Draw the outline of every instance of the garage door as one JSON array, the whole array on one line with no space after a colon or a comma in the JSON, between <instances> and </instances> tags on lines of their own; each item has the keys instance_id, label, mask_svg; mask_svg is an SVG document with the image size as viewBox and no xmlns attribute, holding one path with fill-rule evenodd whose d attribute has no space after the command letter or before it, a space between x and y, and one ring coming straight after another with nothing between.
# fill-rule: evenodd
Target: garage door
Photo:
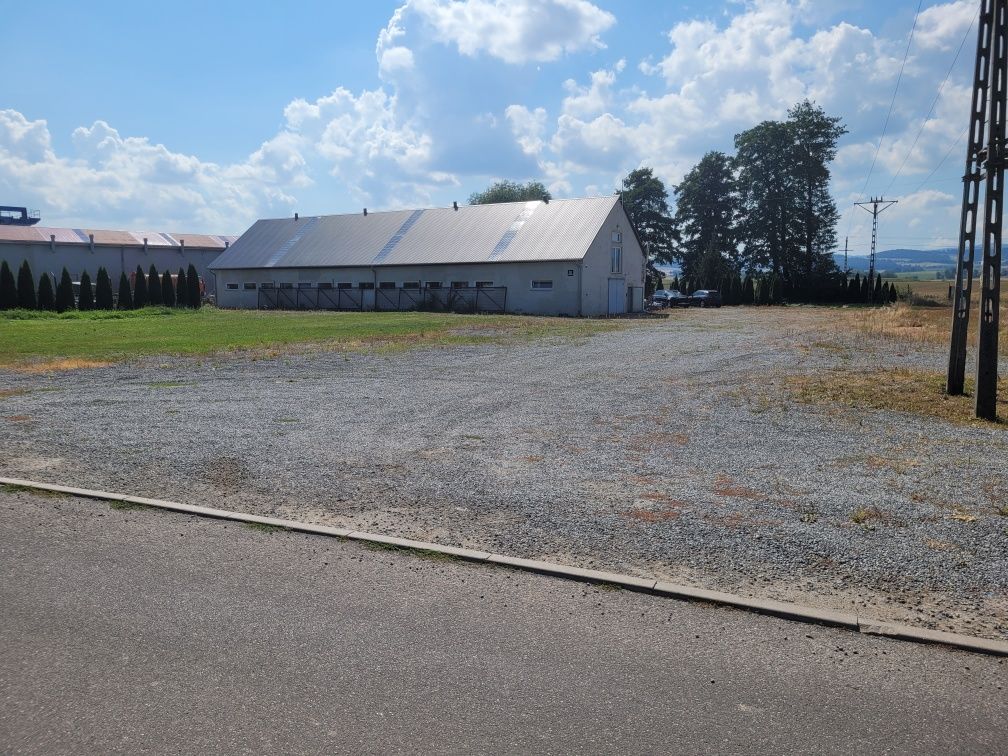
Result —
<instances>
[{"instance_id":1,"label":"garage door","mask_svg":"<svg viewBox=\"0 0 1008 756\"><path fill-rule=\"evenodd\" d=\"M626 302L625 283L623 279L612 278L608 280L608 314L612 315L623 314L626 310Z\"/></svg>"}]
</instances>

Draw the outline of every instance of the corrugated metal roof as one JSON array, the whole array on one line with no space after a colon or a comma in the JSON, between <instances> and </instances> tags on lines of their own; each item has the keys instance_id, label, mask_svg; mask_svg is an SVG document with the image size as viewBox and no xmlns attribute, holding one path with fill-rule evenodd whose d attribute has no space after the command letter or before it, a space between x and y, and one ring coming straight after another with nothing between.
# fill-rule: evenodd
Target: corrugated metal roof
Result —
<instances>
[{"instance_id":1,"label":"corrugated metal roof","mask_svg":"<svg viewBox=\"0 0 1008 756\"><path fill-rule=\"evenodd\" d=\"M211 269L239 269L269 267L322 267L566 260L583 258L618 199L615 195L599 198L507 203L421 210L405 210L359 214L259 220L211 265Z\"/></svg>"},{"instance_id":2,"label":"corrugated metal roof","mask_svg":"<svg viewBox=\"0 0 1008 756\"><path fill-rule=\"evenodd\" d=\"M0 225L0 242L15 242L50 243L50 236L54 236L57 244L90 244L89 234L94 234L94 243L98 245L131 246L142 246L146 237L149 247L170 247L179 246L178 239L184 239L187 247L206 249L225 249L226 243L232 243L239 237L223 235L192 234L176 233L171 235L160 232L93 229L78 228L30 227L7 225Z\"/></svg>"}]
</instances>

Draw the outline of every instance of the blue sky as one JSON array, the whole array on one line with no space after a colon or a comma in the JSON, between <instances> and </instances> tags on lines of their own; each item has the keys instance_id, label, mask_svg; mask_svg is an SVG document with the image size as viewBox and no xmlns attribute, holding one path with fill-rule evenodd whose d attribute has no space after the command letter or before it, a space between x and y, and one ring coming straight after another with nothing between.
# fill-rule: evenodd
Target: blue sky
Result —
<instances>
[{"instance_id":1,"label":"blue sky","mask_svg":"<svg viewBox=\"0 0 1008 756\"><path fill-rule=\"evenodd\" d=\"M671 188L708 149L731 150L733 134L764 119L783 117L789 105L807 96L849 125L834 171L834 193L844 214L839 231L861 252L868 240L867 218L847 210L859 197L881 135L917 6L917 1L761 0L701 3L587 0L410 0L406 2L261 4L248 2L97 3L37 2L27 12L23 3L0 0L0 18L26 18L25 26L0 28L0 62L6 74L0 94L0 202L40 208L44 224L240 233L256 217L449 204L499 178L544 180L558 197L611 193L627 170L652 165ZM865 193L889 193L902 201L884 217L881 246L935 247L955 242L973 47L975 1L924 2L892 117ZM928 122L923 120L965 36L966 44Z\"/></svg>"}]
</instances>

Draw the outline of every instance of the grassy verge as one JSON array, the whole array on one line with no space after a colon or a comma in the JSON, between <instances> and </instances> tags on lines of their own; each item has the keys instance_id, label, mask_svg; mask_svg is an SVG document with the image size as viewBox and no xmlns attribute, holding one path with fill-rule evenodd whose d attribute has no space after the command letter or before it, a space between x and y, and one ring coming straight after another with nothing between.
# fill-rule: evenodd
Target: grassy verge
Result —
<instances>
[{"instance_id":1,"label":"grassy verge","mask_svg":"<svg viewBox=\"0 0 1008 756\"><path fill-rule=\"evenodd\" d=\"M822 374L788 377L787 385L793 397L799 402L843 407L853 412L864 410L887 410L934 417L957 423L982 423L973 417L973 396L948 396L944 391L944 374L902 369L864 372L848 370L837 370ZM1008 416L1008 378L999 381L998 402L998 413L1003 422ZM967 390L972 389L968 381Z\"/></svg>"},{"instance_id":2,"label":"grassy verge","mask_svg":"<svg viewBox=\"0 0 1008 756\"><path fill-rule=\"evenodd\" d=\"M838 311L832 327L842 330L853 329L869 336L889 339L902 342L948 345L950 337L952 308L948 306L916 306L900 303L891 307L877 308L846 308ZM1008 307L1004 303L1001 308L999 338L999 354L1008 354ZM971 313L967 338L970 345L975 345L978 331L978 307L974 307Z\"/></svg>"},{"instance_id":3,"label":"grassy verge","mask_svg":"<svg viewBox=\"0 0 1008 756\"><path fill-rule=\"evenodd\" d=\"M554 335L566 338L577 338L620 327L621 321L609 321L501 315L463 315L428 313L370 312L361 313L232 311L207 308L197 311L148 308L139 311L68 313L61 315L23 311L0 312L0 366L29 372L93 367L147 355L199 355L240 350L270 351L301 344L330 349L403 349L418 345L469 344L491 341L528 340Z\"/></svg>"}]
</instances>

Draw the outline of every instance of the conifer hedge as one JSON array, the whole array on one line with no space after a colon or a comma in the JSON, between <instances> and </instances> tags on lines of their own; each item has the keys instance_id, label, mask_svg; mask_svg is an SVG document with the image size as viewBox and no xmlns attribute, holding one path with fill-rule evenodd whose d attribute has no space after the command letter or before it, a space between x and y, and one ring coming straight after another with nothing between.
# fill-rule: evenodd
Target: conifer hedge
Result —
<instances>
[{"instance_id":1,"label":"conifer hedge","mask_svg":"<svg viewBox=\"0 0 1008 756\"><path fill-rule=\"evenodd\" d=\"M47 273L43 272L41 275L38 288L38 309L44 311L56 311L56 303L55 294L51 278Z\"/></svg>"},{"instance_id":2,"label":"conifer hedge","mask_svg":"<svg viewBox=\"0 0 1008 756\"><path fill-rule=\"evenodd\" d=\"M95 309L95 303L94 292L90 277L86 270L81 274L80 286L80 290L78 298L78 309L82 311L90 311Z\"/></svg>"},{"instance_id":3,"label":"conifer hedge","mask_svg":"<svg viewBox=\"0 0 1008 756\"><path fill-rule=\"evenodd\" d=\"M17 299L19 308L33 310L37 308L37 298L34 277L29 264L26 259L19 268L17 284Z\"/></svg>"},{"instance_id":4,"label":"conifer hedge","mask_svg":"<svg viewBox=\"0 0 1008 756\"><path fill-rule=\"evenodd\" d=\"M0 265L0 310L10 310L16 308L18 299L17 289L14 277L5 259Z\"/></svg>"},{"instance_id":5,"label":"conifer hedge","mask_svg":"<svg viewBox=\"0 0 1008 756\"><path fill-rule=\"evenodd\" d=\"M97 274L95 296L95 308L101 310L110 310L114 309L114 299L109 275L104 267L100 267Z\"/></svg>"},{"instance_id":6,"label":"conifer hedge","mask_svg":"<svg viewBox=\"0 0 1008 756\"><path fill-rule=\"evenodd\" d=\"M132 310L134 306L130 287L129 280L124 271L120 275L117 310Z\"/></svg>"}]
</instances>

